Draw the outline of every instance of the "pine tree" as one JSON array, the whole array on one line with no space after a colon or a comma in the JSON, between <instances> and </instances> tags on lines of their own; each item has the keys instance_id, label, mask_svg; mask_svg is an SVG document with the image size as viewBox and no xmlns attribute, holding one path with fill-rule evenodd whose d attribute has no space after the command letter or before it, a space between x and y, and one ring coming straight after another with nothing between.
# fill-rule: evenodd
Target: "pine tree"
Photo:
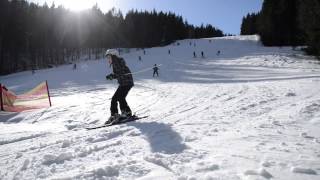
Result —
<instances>
[{"instance_id":1,"label":"pine tree","mask_svg":"<svg viewBox=\"0 0 320 180\"><path fill-rule=\"evenodd\" d=\"M320 20L319 22L320 16L320 1L318 0L310 0L304 1L300 0L299 3L299 28L305 32L305 37L307 45L308 45L307 52L315 55L320 56Z\"/></svg>"}]
</instances>

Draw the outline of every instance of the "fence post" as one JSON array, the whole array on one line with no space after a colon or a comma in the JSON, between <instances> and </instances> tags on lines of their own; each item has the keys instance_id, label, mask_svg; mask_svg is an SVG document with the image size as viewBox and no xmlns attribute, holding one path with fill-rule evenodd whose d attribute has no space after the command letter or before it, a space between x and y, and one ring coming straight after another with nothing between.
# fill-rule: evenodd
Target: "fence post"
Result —
<instances>
[{"instance_id":1,"label":"fence post","mask_svg":"<svg viewBox=\"0 0 320 180\"><path fill-rule=\"evenodd\" d=\"M2 91L2 85L0 82L0 102L1 106L0 104L1 108L1 111L4 111L3 103L2 94L3 94Z\"/></svg>"},{"instance_id":2,"label":"fence post","mask_svg":"<svg viewBox=\"0 0 320 180\"><path fill-rule=\"evenodd\" d=\"M51 100L48 86L47 79L46 81L47 93L48 95L50 107L53 106L51 104Z\"/></svg>"}]
</instances>

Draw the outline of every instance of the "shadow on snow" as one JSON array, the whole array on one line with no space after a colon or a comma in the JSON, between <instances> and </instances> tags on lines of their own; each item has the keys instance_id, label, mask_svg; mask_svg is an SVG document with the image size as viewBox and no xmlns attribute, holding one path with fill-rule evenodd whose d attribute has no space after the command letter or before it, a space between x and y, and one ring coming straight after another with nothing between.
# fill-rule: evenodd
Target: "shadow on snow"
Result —
<instances>
[{"instance_id":1,"label":"shadow on snow","mask_svg":"<svg viewBox=\"0 0 320 180\"><path fill-rule=\"evenodd\" d=\"M170 125L162 123L154 122L131 122L133 123L128 123L128 125L133 126L141 131L142 134L144 134L149 143L152 150L152 152L156 153L156 152L168 154L178 154L183 152L187 147L182 141L182 137L175 131L174 131Z\"/></svg>"}]
</instances>

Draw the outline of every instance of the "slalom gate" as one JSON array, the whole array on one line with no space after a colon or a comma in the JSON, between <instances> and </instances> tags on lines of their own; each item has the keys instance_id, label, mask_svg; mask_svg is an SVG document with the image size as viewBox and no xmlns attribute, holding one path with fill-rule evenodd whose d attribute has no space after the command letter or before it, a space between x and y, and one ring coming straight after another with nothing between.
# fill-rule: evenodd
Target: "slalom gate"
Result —
<instances>
[{"instance_id":1,"label":"slalom gate","mask_svg":"<svg viewBox=\"0 0 320 180\"><path fill-rule=\"evenodd\" d=\"M20 112L28 110L44 108L50 107L51 103L48 85L47 81L44 81L31 90L23 94L19 95L17 95L13 92L7 89L4 85L0 84L0 94L1 110L3 111L16 112Z\"/></svg>"}]
</instances>

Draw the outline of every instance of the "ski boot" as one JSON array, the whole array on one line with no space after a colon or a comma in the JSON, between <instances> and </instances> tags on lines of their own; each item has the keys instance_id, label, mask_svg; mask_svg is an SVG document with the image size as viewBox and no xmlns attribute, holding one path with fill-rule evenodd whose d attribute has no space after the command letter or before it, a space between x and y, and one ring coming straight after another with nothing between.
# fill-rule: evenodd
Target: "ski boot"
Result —
<instances>
[{"instance_id":1,"label":"ski boot","mask_svg":"<svg viewBox=\"0 0 320 180\"><path fill-rule=\"evenodd\" d=\"M113 115L109 117L109 118L105 123L105 125L111 124L115 124L118 123L121 117L118 113L117 113Z\"/></svg>"},{"instance_id":2,"label":"ski boot","mask_svg":"<svg viewBox=\"0 0 320 180\"><path fill-rule=\"evenodd\" d=\"M125 119L131 117L132 116L132 112L130 111L122 111L121 116L120 114L121 119Z\"/></svg>"}]
</instances>

